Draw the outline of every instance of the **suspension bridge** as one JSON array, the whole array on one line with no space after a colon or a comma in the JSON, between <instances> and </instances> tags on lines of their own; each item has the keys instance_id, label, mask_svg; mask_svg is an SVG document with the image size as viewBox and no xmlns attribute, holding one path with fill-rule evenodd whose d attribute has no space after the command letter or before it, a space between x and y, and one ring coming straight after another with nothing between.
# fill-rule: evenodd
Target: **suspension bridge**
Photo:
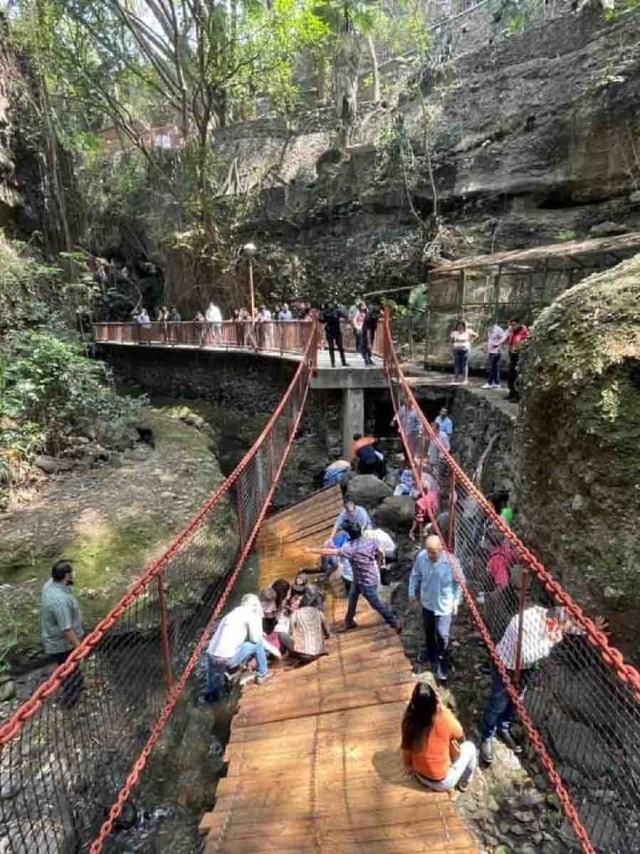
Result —
<instances>
[{"instance_id":1,"label":"suspension bridge","mask_svg":"<svg viewBox=\"0 0 640 854\"><path fill-rule=\"evenodd\" d=\"M303 529L272 520L260 533L301 421L309 390L318 370L319 326L312 321L257 331L240 324L227 324L214 331L178 323L142 331L132 324L96 326L96 341L133 346L241 349L290 359L297 364L290 384L252 448L158 559L146 567L128 592L0 730L0 849L9 852L103 851L206 646L212 630L254 545L294 564L296 543L321 536L335 509L321 492ZM466 606L517 710L527 737L528 761L537 764L546 774L582 851L624 853L640 850L640 675L495 511L448 452L440 446L439 510L431 519L455 560ZM370 625L333 641L335 655L298 673L296 690L314 695L305 715L283 724L277 683L245 694L228 749L229 769L214 810L202 820L209 850L254 850L314 850L355 850L365 845L379 851L474 851L475 845L451 804L426 791L401 787L390 765L376 769L375 757L399 742L400 714L411 678L398 645L372 617ZM533 675L524 698L519 690L520 670L506 671L495 648L511 618L538 603L565 607L574 629ZM291 799L290 813L283 815L284 801L269 801L255 764L243 765L250 745L266 748L264 762L283 773L299 760L298 782L306 787L307 800ZM397 413L402 400L417 404L395 351L389 319L378 328L374 351ZM486 567L497 549L507 550L520 568L518 584L493 585ZM86 686L80 704L70 711L60 702L64 683L80 667ZM238 535L234 554L218 549L217 532L232 519ZM336 794L321 796L336 780L321 776L326 762L342 769ZM382 682L378 694L361 682L370 660ZM417 459L401 429L401 440L418 484ZM421 415L424 436L438 443L425 416ZM374 665L376 652L387 658ZM397 816L407 816L403 831ZM294 507L288 521L301 515Z\"/></svg>"}]
</instances>

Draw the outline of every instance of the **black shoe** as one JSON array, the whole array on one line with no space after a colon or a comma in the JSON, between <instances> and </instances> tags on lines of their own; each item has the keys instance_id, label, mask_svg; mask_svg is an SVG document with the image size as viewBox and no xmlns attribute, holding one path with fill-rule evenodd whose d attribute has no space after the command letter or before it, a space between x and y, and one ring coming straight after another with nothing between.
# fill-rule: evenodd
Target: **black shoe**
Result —
<instances>
[{"instance_id":1,"label":"black shoe","mask_svg":"<svg viewBox=\"0 0 640 854\"><path fill-rule=\"evenodd\" d=\"M508 748L516 755L522 754L523 750L523 746L517 743L508 729L502 729L497 732L498 737L505 745Z\"/></svg>"},{"instance_id":2,"label":"black shoe","mask_svg":"<svg viewBox=\"0 0 640 854\"><path fill-rule=\"evenodd\" d=\"M343 361L342 364L343 367L349 367L349 363L345 361Z\"/></svg>"},{"instance_id":3,"label":"black shoe","mask_svg":"<svg viewBox=\"0 0 640 854\"><path fill-rule=\"evenodd\" d=\"M448 675L442 663L438 662L435 667L434 674L436 681L446 683L448 680Z\"/></svg>"}]
</instances>

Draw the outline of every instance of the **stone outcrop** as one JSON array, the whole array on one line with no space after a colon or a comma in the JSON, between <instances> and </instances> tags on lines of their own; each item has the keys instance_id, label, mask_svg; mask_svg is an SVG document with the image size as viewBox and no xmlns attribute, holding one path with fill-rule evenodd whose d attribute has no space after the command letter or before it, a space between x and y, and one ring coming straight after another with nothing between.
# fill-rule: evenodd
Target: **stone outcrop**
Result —
<instances>
[{"instance_id":1,"label":"stone outcrop","mask_svg":"<svg viewBox=\"0 0 640 854\"><path fill-rule=\"evenodd\" d=\"M637 529L640 506L640 330L637 305L640 294L640 255L604 273L594 275L564 294L538 318L524 362L522 421L522 506L527 539L584 604L623 608L626 613L636 614L640 604L639 585L640 538Z\"/></svg>"},{"instance_id":2,"label":"stone outcrop","mask_svg":"<svg viewBox=\"0 0 640 854\"><path fill-rule=\"evenodd\" d=\"M42 229L44 210L44 192L40 172L40 154L29 135L29 130L21 104L21 88L28 85L25 72L16 56L10 51L7 22L0 11L0 229L25 236L35 229Z\"/></svg>"},{"instance_id":3,"label":"stone outcrop","mask_svg":"<svg viewBox=\"0 0 640 854\"><path fill-rule=\"evenodd\" d=\"M556 242L597 233L597 228L640 229L636 141L640 131L640 79L637 46L640 36L640 20L623 14L617 22L606 23L599 12L586 10L578 15L570 13L482 47L438 68L425 67L384 104L364 106L356 120L353 145L335 157L337 127L323 111L305 113L288 126L267 118L225 130L220 144L241 154L240 173L249 174L277 158L281 180L265 184L259 203L245 223L246 232L260 241L262 264L268 268L269 252L288 253L296 261L290 274L298 289L304 281L310 296L317 299L329 290L349 298L353 292L424 281L424 235L417 217L428 218L434 202L425 156L424 108L429 118L426 132L441 211L451 230L445 252L468 254ZM467 300L484 299L485 278L468 284ZM279 275L286 279L290 265L278 264Z\"/></svg>"},{"instance_id":4,"label":"stone outcrop","mask_svg":"<svg viewBox=\"0 0 640 854\"><path fill-rule=\"evenodd\" d=\"M392 488L387 484L374 475L356 475L349 480L347 487L347 497L364 506L370 508L378 506L385 498L392 496L393 492Z\"/></svg>"}]
</instances>

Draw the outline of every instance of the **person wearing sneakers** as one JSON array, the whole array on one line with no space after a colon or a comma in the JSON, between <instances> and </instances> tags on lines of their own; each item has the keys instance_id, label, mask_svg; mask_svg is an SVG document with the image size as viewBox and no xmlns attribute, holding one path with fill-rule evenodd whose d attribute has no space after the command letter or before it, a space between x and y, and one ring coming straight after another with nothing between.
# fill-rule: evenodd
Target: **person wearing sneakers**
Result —
<instances>
[{"instance_id":1,"label":"person wearing sneakers","mask_svg":"<svg viewBox=\"0 0 640 854\"><path fill-rule=\"evenodd\" d=\"M485 389L501 388L500 379L501 348L506 339L506 332L495 322L490 328L488 332L487 343L487 352L489 360L489 373L487 382L481 387Z\"/></svg>"},{"instance_id":2,"label":"person wearing sneakers","mask_svg":"<svg viewBox=\"0 0 640 854\"><path fill-rule=\"evenodd\" d=\"M241 666L250 660L255 659L257 666L255 681L261 683L271 676L268 670L267 657L263 639L263 612L260 600L255 594L247 594L242 599L240 605L228 613L220 622L208 645L207 652L207 681L205 699L211 703L220 698L225 673Z\"/></svg>"},{"instance_id":3,"label":"person wearing sneakers","mask_svg":"<svg viewBox=\"0 0 640 854\"><path fill-rule=\"evenodd\" d=\"M425 549L418 553L409 578L408 598L418 600L422 608L427 656L437 680L445 682L448 677L446 658L452 620L457 613L462 597L462 591L453 570L453 556L444 552L439 536L431 534L425 538Z\"/></svg>"},{"instance_id":4,"label":"person wearing sneakers","mask_svg":"<svg viewBox=\"0 0 640 854\"><path fill-rule=\"evenodd\" d=\"M462 727L452 712L442 704L436 691L428 683L418 683L415 687L402 721L402 749L404 766L412 771L418 781L430 789L440 792L448 792L457 787L459 791L466 791L477 765L477 749L471 741L465 740ZM451 759L452 747L458 755L456 759Z\"/></svg>"},{"instance_id":5,"label":"person wearing sneakers","mask_svg":"<svg viewBox=\"0 0 640 854\"><path fill-rule=\"evenodd\" d=\"M544 608L538 605L532 605L524 610L522 618L522 637L520 657L519 696L523 698L533 673L550 654L555 645L562 641L565 634L574 625L563 607ZM493 744L496 734L516 755L522 751L511 734L511 725L515 717L515 707L498 670L494 667L492 673L492 685L485 707L481 730L481 756L484 764L491 764L494 755ZM511 620L496 648L497 654L512 680L517 666L516 661L520 623L520 617L517 613Z\"/></svg>"},{"instance_id":6,"label":"person wearing sneakers","mask_svg":"<svg viewBox=\"0 0 640 854\"><path fill-rule=\"evenodd\" d=\"M384 554L375 540L363 538L360 524L346 521L342 529L348 534L350 542L340 548L306 548L308 553L330 556L337 556L348 561L351 567L353 575L345 623L347 629L356 628L354 618L359 597L363 595L371 607L379 613L390 626L400 633L400 625L390 607L381 600L378 591L380 583L380 572L378 560L384 561Z\"/></svg>"}]
</instances>

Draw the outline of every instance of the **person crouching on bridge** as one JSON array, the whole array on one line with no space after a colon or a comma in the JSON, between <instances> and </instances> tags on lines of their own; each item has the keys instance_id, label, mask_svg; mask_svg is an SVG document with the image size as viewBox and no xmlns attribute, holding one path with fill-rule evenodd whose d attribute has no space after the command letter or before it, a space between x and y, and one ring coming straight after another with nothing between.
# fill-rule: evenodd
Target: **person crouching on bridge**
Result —
<instances>
[{"instance_id":1,"label":"person crouching on bridge","mask_svg":"<svg viewBox=\"0 0 640 854\"><path fill-rule=\"evenodd\" d=\"M362 530L359 524L351 522L345 522L342 527L349 537L350 542L338 549L334 548L307 549L308 552L325 556L336 556L348 559L353 574L345 623L346 630L357 627L354 618L359 597L363 595L372 608L377 611L390 626L400 633L400 625L389 606L380 599L378 590L380 583L380 572L378 558L383 561L385 557L375 540L367 539L362 536Z\"/></svg>"},{"instance_id":2,"label":"person crouching on bridge","mask_svg":"<svg viewBox=\"0 0 640 854\"><path fill-rule=\"evenodd\" d=\"M452 619L457 613L462 596L461 589L453 569L453 556L444 552L439 536L431 534L425 538L425 549L419 552L414 563L409 580L409 598L420 602L422 609L425 634L427 657L437 680L445 682L448 677L446 655L450 635Z\"/></svg>"},{"instance_id":3,"label":"person crouching on bridge","mask_svg":"<svg viewBox=\"0 0 640 854\"><path fill-rule=\"evenodd\" d=\"M309 585L302 595L299 606L291 611L289 619L289 635L281 635L282 644L288 651L291 658L301 665L309 663L321 656L327 654L325 647L325 639L331 636L326 620L322 611L324 604L320 591L313 585Z\"/></svg>"},{"instance_id":4,"label":"person crouching on bridge","mask_svg":"<svg viewBox=\"0 0 640 854\"><path fill-rule=\"evenodd\" d=\"M271 676L268 670L267 658L263 640L263 612L259 598L253 594L247 594L242 599L240 605L231 611L222 619L207 648L207 682L205 698L209 703L220 699L225 674L254 659L257 665L256 682L261 683Z\"/></svg>"},{"instance_id":5,"label":"person crouching on bridge","mask_svg":"<svg viewBox=\"0 0 640 854\"><path fill-rule=\"evenodd\" d=\"M419 782L431 789L440 792L447 792L456 788L466 792L477 764L477 749L471 741L464 740L463 729L453 713L442 704L436 691L427 683L417 683L402 721L402 748L404 765L412 771Z\"/></svg>"}]
</instances>

